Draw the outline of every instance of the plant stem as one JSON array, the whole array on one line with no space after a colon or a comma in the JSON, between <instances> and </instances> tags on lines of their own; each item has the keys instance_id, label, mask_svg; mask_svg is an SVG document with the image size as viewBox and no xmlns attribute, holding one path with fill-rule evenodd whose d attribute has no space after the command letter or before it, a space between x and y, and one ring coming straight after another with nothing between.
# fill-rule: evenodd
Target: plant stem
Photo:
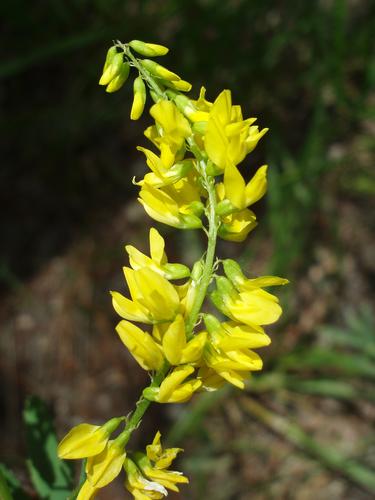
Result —
<instances>
[{"instance_id":1,"label":"plant stem","mask_svg":"<svg viewBox=\"0 0 375 500\"><path fill-rule=\"evenodd\" d=\"M209 202L207 214L209 226L208 233L208 243L205 261L203 271L199 283L197 294L194 301L188 318L186 324L186 334L188 338L193 330L199 314L212 278L218 227L218 223L216 213L216 195L214 177L208 176L205 169L206 165L205 161L202 158L199 162L200 166L200 172L202 176L205 188L207 189Z\"/></svg>"}]
</instances>

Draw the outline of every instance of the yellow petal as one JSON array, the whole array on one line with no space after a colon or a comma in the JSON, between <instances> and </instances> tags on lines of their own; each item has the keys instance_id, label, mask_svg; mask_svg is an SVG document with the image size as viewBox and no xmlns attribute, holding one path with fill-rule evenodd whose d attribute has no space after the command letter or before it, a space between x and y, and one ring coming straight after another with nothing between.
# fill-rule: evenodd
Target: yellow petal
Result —
<instances>
[{"instance_id":1,"label":"yellow petal","mask_svg":"<svg viewBox=\"0 0 375 500\"><path fill-rule=\"evenodd\" d=\"M164 251L165 243L163 238L160 234L156 229L152 227L149 234L150 250L151 259L161 265L165 264L167 261L166 255Z\"/></svg>"},{"instance_id":2,"label":"yellow petal","mask_svg":"<svg viewBox=\"0 0 375 500\"><path fill-rule=\"evenodd\" d=\"M207 337L207 332L201 332L195 335L192 340L189 341L183 351L180 361L182 363L195 363L199 361L202 355L203 349L205 345Z\"/></svg>"},{"instance_id":3,"label":"yellow petal","mask_svg":"<svg viewBox=\"0 0 375 500\"><path fill-rule=\"evenodd\" d=\"M161 402L168 400L172 394L181 383L190 375L194 372L194 368L189 365L183 365L175 368L164 380L161 384L159 390L159 398Z\"/></svg>"},{"instance_id":4,"label":"yellow petal","mask_svg":"<svg viewBox=\"0 0 375 500\"><path fill-rule=\"evenodd\" d=\"M257 171L253 177L246 186L245 190L245 194L246 200L245 205L249 206L259 200L265 194L267 187L267 179L266 175L267 171L267 165L263 165L265 166L260 167Z\"/></svg>"},{"instance_id":5,"label":"yellow petal","mask_svg":"<svg viewBox=\"0 0 375 500\"><path fill-rule=\"evenodd\" d=\"M133 356L143 369L148 370L158 370L163 366L164 360L161 350L150 335L128 321L123 320L117 325L116 330L125 346L127 347Z\"/></svg>"},{"instance_id":6,"label":"yellow petal","mask_svg":"<svg viewBox=\"0 0 375 500\"><path fill-rule=\"evenodd\" d=\"M149 316L145 310L141 305L134 302L128 299L117 292L111 292L112 298L112 303L115 310L119 315L125 319L132 321L136 321L151 324L152 321Z\"/></svg>"},{"instance_id":7,"label":"yellow petal","mask_svg":"<svg viewBox=\"0 0 375 500\"><path fill-rule=\"evenodd\" d=\"M93 487L87 479L82 486L76 498L76 500L89 500L93 499L96 495L98 491L98 488Z\"/></svg>"},{"instance_id":8,"label":"yellow petal","mask_svg":"<svg viewBox=\"0 0 375 500\"><path fill-rule=\"evenodd\" d=\"M99 426L83 423L72 428L59 444L57 451L59 457L63 459L78 459L92 456L101 452L105 447L108 440L108 434Z\"/></svg>"},{"instance_id":9,"label":"yellow petal","mask_svg":"<svg viewBox=\"0 0 375 500\"><path fill-rule=\"evenodd\" d=\"M121 471L126 455L125 450L121 447L117 445L114 441L110 441L106 448L99 454L93 457L88 458L86 466L86 470L87 478L93 488L102 488L114 480Z\"/></svg>"},{"instance_id":10,"label":"yellow petal","mask_svg":"<svg viewBox=\"0 0 375 500\"><path fill-rule=\"evenodd\" d=\"M226 197L230 200L233 205L240 210L246 208L245 187L245 182L237 167L233 164L229 164L226 168L224 174L224 184Z\"/></svg>"},{"instance_id":11,"label":"yellow petal","mask_svg":"<svg viewBox=\"0 0 375 500\"><path fill-rule=\"evenodd\" d=\"M162 343L163 347L163 351L167 359L171 365L176 365L180 363L181 356L184 349L186 345L186 341L185 326L184 319L180 313L173 322L168 328L165 333L163 337Z\"/></svg>"}]
</instances>

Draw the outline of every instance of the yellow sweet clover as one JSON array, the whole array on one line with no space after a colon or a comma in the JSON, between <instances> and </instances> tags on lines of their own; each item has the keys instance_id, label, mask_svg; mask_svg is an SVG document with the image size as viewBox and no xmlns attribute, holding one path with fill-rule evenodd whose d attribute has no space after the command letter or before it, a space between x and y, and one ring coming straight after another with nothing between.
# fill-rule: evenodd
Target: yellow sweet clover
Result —
<instances>
[{"instance_id":1,"label":"yellow sweet clover","mask_svg":"<svg viewBox=\"0 0 375 500\"><path fill-rule=\"evenodd\" d=\"M255 349L267 346L272 341L262 327L278 320L282 312L278 299L264 288L287 284L287 280L273 276L247 278L235 260L218 261L214 256L217 238L235 242L242 242L258 224L252 206L265 195L267 187L267 166L263 165L251 174L241 174L241 165L269 129L255 126L256 118L244 118L241 107L233 103L230 90L223 90L212 102L206 98L204 86L195 100L184 94L190 91L191 84L150 58L167 54L168 49L161 45L135 40L125 44L118 42L109 49L99 83L110 93L119 90L128 78L131 71L136 70L133 87L134 95L130 116L133 121L139 119L144 112L148 92L153 102L149 111L153 122L144 132L149 145L136 148L144 154L148 170L142 179L132 181L140 187L138 200L150 217L160 223L184 230L202 229L207 236L207 251L190 269L181 263L168 263L164 239L157 229L152 227L149 233L149 255L128 244L125 249L129 257L129 266L123 268L130 298L117 291L111 292L113 307L122 319L115 328L120 339L140 366L150 374L151 382L143 391L135 410L130 416L112 419L102 426L81 424L72 429L60 443L58 451L61 458L74 459L86 458L86 476L80 487L77 499L88 500L125 469L125 487L137 500L160 499L167 495L167 490L178 491L178 485L189 481L182 474L168 469L180 448L162 449L159 431L144 453L128 453L125 448L131 435L139 426L142 418L150 403L182 403L188 401L196 391L214 391L227 382L243 390L252 372L262 369L262 361ZM204 314L202 308L207 295L226 320L220 320L212 314ZM112 435L122 421L125 426L116 438Z\"/></svg>"},{"instance_id":2,"label":"yellow sweet clover","mask_svg":"<svg viewBox=\"0 0 375 500\"><path fill-rule=\"evenodd\" d=\"M178 484L185 484L189 482L187 478L181 473L176 471L168 470L173 461L177 455L182 450L178 448L163 449L160 441L161 435L158 430L152 443L146 447L146 453L137 453L133 454L132 459L128 457L125 461L124 467L127 474L125 486L132 495L138 500L149 499L160 499L168 495L168 490L179 492Z\"/></svg>"}]
</instances>

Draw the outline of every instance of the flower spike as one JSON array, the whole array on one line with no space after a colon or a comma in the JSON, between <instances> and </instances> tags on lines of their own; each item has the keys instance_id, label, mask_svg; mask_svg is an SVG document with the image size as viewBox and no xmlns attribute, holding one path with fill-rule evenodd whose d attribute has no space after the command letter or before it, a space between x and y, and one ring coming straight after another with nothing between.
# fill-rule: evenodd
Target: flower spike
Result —
<instances>
[{"instance_id":1,"label":"flower spike","mask_svg":"<svg viewBox=\"0 0 375 500\"><path fill-rule=\"evenodd\" d=\"M207 250L189 267L181 263L168 261L163 235L153 226L149 233L149 252L144 253L130 244L125 245L130 265L123 268L129 296L111 291L113 307L121 319L116 328L119 338L141 368L149 372L150 383L143 391L134 411L126 417L117 417L100 426L83 423L73 428L58 445L58 455L65 459L86 459L85 476L77 496L78 500L89 500L123 471L125 487L136 500L163 499L170 491L177 492L188 480L182 473L169 469L181 448L163 448L159 430L144 452L127 450L127 445L131 436L139 427L146 410L152 402L163 404L188 402L198 391L214 391L228 383L240 389L244 388L252 373L262 369L263 363L257 350L269 345L271 341L263 326L277 322L282 312L278 299L264 288L286 284L288 280L275 276L247 277L237 262L229 259L219 262L215 255L218 238L233 242L242 242L257 225L256 214L251 210L254 204L264 196L267 188L267 165L260 166L245 182L239 166L252 151L269 129L256 126L256 117L244 118L241 107L233 103L231 91L225 88L212 102L207 98L204 86L195 98L188 97L192 85L174 72L150 58L167 55L168 47L134 39L126 44L118 41L108 50L100 82L109 93L117 91L126 83L131 71L135 71L130 120L138 120L145 111L149 92L151 105L149 112L152 122L143 133L150 144L136 148L143 153L148 169L143 178L132 181L140 188L138 200L148 215L158 223L184 230L201 229L207 239ZM220 319L203 311L207 297L226 318ZM114 436L121 423L124 427Z\"/></svg>"}]
</instances>

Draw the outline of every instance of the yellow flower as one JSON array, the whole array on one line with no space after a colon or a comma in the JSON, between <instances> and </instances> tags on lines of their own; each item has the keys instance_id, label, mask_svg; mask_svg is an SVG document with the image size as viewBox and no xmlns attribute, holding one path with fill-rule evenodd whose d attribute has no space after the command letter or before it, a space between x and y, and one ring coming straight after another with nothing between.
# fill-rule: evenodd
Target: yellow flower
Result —
<instances>
[{"instance_id":1,"label":"yellow flower","mask_svg":"<svg viewBox=\"0 0 375 500\"><path fill-rule=\"evenodd\" d=\"M268 129L259 130L258 126L251 126L256 119L254 117L243 121L242 112L240 106L232 106L231 93L229 90L224 90L217 98L210 109L204 141L205 149L209 158L213 163L216 168L216 173L222 173L230 165L237 165L244 159L247 154L253 150L260 139L267 131Z\"/></svg>"},{"instance_id":2,"label":"yellow flower","mask_svg":"<svg viewBox=\"0 0 375 500\"><path fill-rule=\"evenodd\" d=\"M158 370L163 366L164 358L160 347L147 332L143 331L132 323L124 320L117 325L116 329L122 341L142 368L146 370Z\"/></svg>"},{"instance_id":3,"label":"yellow flower","mask_svg":"<svg viewBox=\"0 0 375 500\"><path fill-rule=\"evenodd\" d=\"M125 461L124 466L127 477L125 485L128 490L133 494L134 498L141 500L154 499L158 499L168 495L167 489L177 492L179 491L178 484L185 484L189 482L187 478L180 472L167 470L177 455L182 450L178 448L163 449L160 440L160 432L157 432L152 444L147 446L147 454L138 452L132 455L132 459L128 458Z\"/></svg>"},{"instance_id":4,"label":"yellow flower","mask_svg":"<svg viewBox=\"0 0 375 500\"><path fill-rule=\"evenodd\" d=\"M166 488L157 482L146 479L137 466L130 458L125 458L124 467L127 477L126 476L125 487L131 493L136 500L148 500L150 499L159 500L168 494Z\"/></svg>"},{"instance_id":5,"label":"yellow flower","mask_svg":"<svg viewBox=\"0 0 375 500\"><path fill-rule=\"evenodd\" d=\"M216 371L206 365L202 365L199 369L198 374L198 378L202 383L201 389L206 391L211 392L215 391L220 388L225 384L226 380L219 375Z\"/></svg>"},{"instance_id":6,"label":"yellow flower","mask_svg":"<svg viewBox=\"0 0 375 500\"><path fill-rule=\"evenodd\" d=\"M235 287L239 292L250 291L261 288L272 286L276 286L288 284L289 280L275 276L264 276L256 278L248 279L243 273L239 264L235 261L231 259L227 259L223 261L223 265L226 276L229 278Z\"/></svg>"},{"instance_id":7,"label":"yellow flower","mask_svg":"<svg viewBox=\"0 0 375 500\"><path fill-rule=\"evenodd\" d=\"M232 384L242 389L244 388L244 384L243 380L247 377L249 372L262 369L262 361L258 354L250 349L266 346L271 342L269 338L260 327L251 327L247 325L242 325L235 322L230 322L220 323L213 315L205 315L205 321L209 334L209 340L206 345L203 358L206 365L217 373L218 375Z\"/></svg>"},{"instance_id":8,"label":"yellow flower","mask_svg":"<svg viewBox=\"0 0 375 500\"><path fill-rule=\"evenodd\" d=\"M188 229L199 228L203 225L199 217L205 208L200 200L200 194L198 188L194 185L194 180L192 176L188 176L172 185L157 189L150 185L144 184L141 189L139 201L143 206L148 215L159 222L181 229Z\"/></svg>"},{"instance_id":9,"label":"yellow flower","mask_svg":"<svg viewBox=\"0 0 375 500\"><path fill-rule=\"evenodd\" d=\"M98 454L102 452L107 444L110 434L116 429L123 419L122 417L111 419L102 426L93 425L85 423L80 424L72 428L59 444L57 451L59 458L64 459L78 459L90 457Z\"/></svg>"},{"instance_id":10,"label":"yellow flower","mask_svg":"<svg viewBox=\"0 0 375 500\"><path fill-rule=\"evenodd\" d=\"M88 481L93 488L102 488L115 479L121 472L126 455L123 445L119 441L118 437L116 440L110 441L101 453L92 457L89 457L86 464L86 472Z\"/></svg>"},{"instance_id":11,"label":"yellow flower","mask_svg":"<svg viewBox=\"0 0 375 500\"><path fill-rule=\"evenodd\" d=\"M136 463L142 473L146 478L163 486L163 487L172 491L179 492L178 484L185 484L189 482L187 477L183 476L183 474L177 471L166 470L166 468L158 468L153 466L151 462L147 456L141 453L136 453L135 455Z\"/></svg>"},{"instance_id":12,"label":"yellow flower","mask_svg":"<svg viewBox=\"0 0 375 500\"><path fill-rule=\"evenodd\" d=\"M132 300L128 299L117 292L111 292L112 296L113 307L118 314L125 319L150 324L166 321L173 321L178 311L180 303L178 293L170 282L158 273L148 268L142 268L135 270L124 266L125 276L129 289Z\"/></svg>"},{"instance_id":13,"label":"yellow flower","mask_svg":"<svg viewBox=\"0 0 375 500\"><path fill-rule=\"evenodd\" d=\"M243 210L257 201L265 194L267 186L267 181L266 177L267 167L266 165L260 167L250 181L246 184L242 176L236 166L230 163L226 168L224 174L224 180L223 184L217 186L217 190L220 191L220 197L222 201L217 205L217 213L220 215L225 215L236 211Z\"/></svg>"},{"instance_id":14,"label":"yellow flower","mask_svg":"<svg viewBox=\"0 0 375 500\"><path fill-rule=\"evenodd\" d=\"M168 468L176 457L179 452L184 451L180 448L175 448L163 449L161 442L161 432L157 431L152 443L146 446L146 452L147 456L150 461L154 462L154 467L158 469L164 469Z\"/></svg>"},{"instance_id":15,"label":"yellow flower","mask_svg":"<svg viewBox=\"0 0 375 500\"><path fill-rule=\"evenodd\" d=\"M149 127L145 132L146 137L152 141L161 151L161 160L166 169L171 167L175 162L176 158L182 158L185 148L185 139L191 135L191 129L188 121L181 113L173 102L166 100L161 100L151 107L150 112L155 121L155 126Z\"/></svg>"},{"instance_id":16,"label":"yellow flower","mask_svg":"<svg viewBox=\"0 0 375 500\"><path fill-rule=\"evenodd\" d=\"M227 215L221 218L221 224L218 231L218 235L225 240L237 242L241 242L245 240L251 230L252 231L257 225L255 213L248 209L246 209L241 211Z\"/></svg>"},{"instance_id":17,"label":"yellow flower","mask_svg":"<svg viewBox=\"0 0 375 500\"><path fill-rule=\"evenodd\" d=\"M185 327L185 322L182 315L178 314L173 322L168 325L155 325L154 327L153 336L161 341L164 355L171 365L187 364L188 363L193 364L199 361L201 357L206 338L205 332L202 332L193 336L189 343L186 338Z\"/></svg>"},{"instance_id":18,"label":"yellow flower","mask_svg":"<svg viewBox=\"0 0 375 500\"><path fill-rule=\"evenodd\" d=\"M82 486L76 498L76 500L89 500L93 499L96 495L99 489L92 486L88 480L86 480Z\"/></svg>"},{"instance_id":19,"label":"yellow flower","mask_svg":"<svg viewBox=\"0 0 375 500\"><path fill-rule=\"evenodd\" d=\"M125 248L129 256L129 261L133 270L138 270L144 267L149 268L165 277L167 279L179 279L187 277L190 275L190 271L188 267L178 263L168 263L167 257L164 250L165 246L165 242L163 238L155 228L151 228L149 234L150 258L131 245L127 245Z\"/></svg>"},{"instance_id":20,"label":"yellow flower","mask_svg":"<svg viewBox=\"0 0 375 500\"><path fill-rule=\"evenodd\" d=\"M282 312L277 297L259 288L238 292L227 278L221 276L216 279L217 289L212 292L211 298L215 306L224 314L234 320L250 326L271 324L278 320Z\"/></svg>"},{"instance_id":21,"label":"yellow flower","mask_svg":"<svg viewBox=\"0 0 375 500\"><path fill-rule=\"evenodd\" d=\"M186 382L184 382L188 377L194 373L194 368L190 365L183 365L177 367L164 379L159 388L154 388L148 387L143 392L144 396L147 399L161 403L180 403L188 401L192 395L202 384L200 380L195 379L191 379Z\"/></svg>"},{"instance_id":22,"label":"yellow flower","mask_svg":"<svg viewBox=\"0 0 375 500\"><path fill-rule=\"evenodd\" d=\"M135 183L141 186L146 183L157 188L173 184L185 176L191 169L193 165L193 160L187 159L179 161L172 166L164 165L161 158L151 151L142 147L137 147L137 149L145 154L146 158L146 162L152 172L146 174L143 180Z\"/></svg>"}]
</instances>

